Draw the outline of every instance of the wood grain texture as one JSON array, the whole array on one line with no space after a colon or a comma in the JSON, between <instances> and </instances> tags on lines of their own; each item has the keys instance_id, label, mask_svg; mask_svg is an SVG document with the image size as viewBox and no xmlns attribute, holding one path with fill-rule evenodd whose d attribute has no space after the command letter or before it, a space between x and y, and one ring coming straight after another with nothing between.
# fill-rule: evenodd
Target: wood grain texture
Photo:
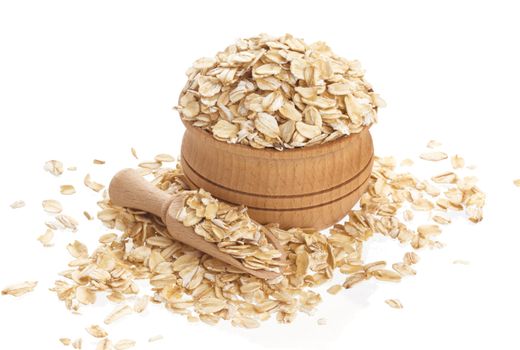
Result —
<instances>
[{"instance_id":1,"label":"wood grain texture","mask_svg":"<svg viewBox=\"0 0 520 350\"><path fill-rule=\"evenodd\" d=\"M168 231L172 238L197 249L222 261L232 266L259 278L270 279L279 276L279 273L260 270L255 270L244 267L240 261L220 251L216 245L206 241L194 232L192 227L186 227L176 219L178 211L182 209L184 199L182 195L176 195L172 196L167 194L146 181L136 170L130 169L124 169L117 173L113 178L110 184L109 189L110 200L114 205L143 210L160 217L166 225ZM267 235L267 237L277 249L281 250L281 245L273 235ZM282 250L282 260L285 260L285 256Z\"/></svg>"},{"instance_id":2,"label":"wood grain texture","mask_svg":"<svg viewBox=\"0 0 520 350\"><path fill-rule=\"evenodd\" d=\"M371 136L367 127L360 133L341 138L325 144L283 151L271 149L256 149L243 145L229 144L216 140L208 132L185 123L186 129L183 140L181 154L181 163L190 187L202 187L218 198L234 204L248 206L251 217L261 223L278 223L284 228L305 226L320 229L330 226L346 215L364 191L371 173L373 161L373 145Z\"/></svg>"},{"instance_id":3,"label":"wood grain texture","mask_svg":"<svg viewBox=\"0 0 520 350\"><path fill-rule=\"evenodd\" d=\"M109 196L112 203L118 206L137 209L149 212L163 219L174 197L152 185L148 182L134 169L123 169L116 174L112 179L109 186Z\"/></svg>"}]
</instances>

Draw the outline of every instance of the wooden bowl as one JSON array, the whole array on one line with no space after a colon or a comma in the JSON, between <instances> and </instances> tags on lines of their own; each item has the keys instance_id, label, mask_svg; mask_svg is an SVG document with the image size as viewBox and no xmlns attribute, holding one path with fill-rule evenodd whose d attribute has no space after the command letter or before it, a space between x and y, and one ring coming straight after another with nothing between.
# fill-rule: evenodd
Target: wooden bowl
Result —
<instances>
[{"instance_id":1,"label":"wooden bowl","mask_svg":"<svg viewBox=\"0 0 520 350\"><path fill-rule=\"evenodd\" d=\"M186 129L183 139L181 151L181 163L189 186L203 188L216 197L232 204L247 206L249 214L253 219L261 223L279 223L282 228L299 227L310 227L322 229L334 224L344 217L359 199L367 187L373 163L373 145L371 136L367 127L360 133L340 138L324 144L301 148L279 151L272 149L255 149L247 145L230 144L214 139L207 131L185 123Z\"/></svg>"}]
</instances>

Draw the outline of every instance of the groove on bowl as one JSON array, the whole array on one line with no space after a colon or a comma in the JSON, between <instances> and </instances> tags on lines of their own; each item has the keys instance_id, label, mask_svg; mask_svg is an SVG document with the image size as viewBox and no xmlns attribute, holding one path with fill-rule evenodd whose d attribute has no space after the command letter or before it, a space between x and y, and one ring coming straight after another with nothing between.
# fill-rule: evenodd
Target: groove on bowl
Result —
<instances>
[{"instance_id":1,"label":"groove on bowl","mask_svg":"<svg viewBox=\"0 0 520 350\"><path fill-rule=\"evenodd\" d=\"M203 188L211 193L217 198L234 204L247 206L251 217L261 223L278 222L282 228L295 227L313 227L319 229L332 225L342 218L358 200L367 187L373 164L373 143L368 127L361 132L320 145L281 151L270 149L254 149L249 146L230 144L216 140L207 131L186 124L181 153L181 161L189 186Z\"/></svg>"}]
</instances>

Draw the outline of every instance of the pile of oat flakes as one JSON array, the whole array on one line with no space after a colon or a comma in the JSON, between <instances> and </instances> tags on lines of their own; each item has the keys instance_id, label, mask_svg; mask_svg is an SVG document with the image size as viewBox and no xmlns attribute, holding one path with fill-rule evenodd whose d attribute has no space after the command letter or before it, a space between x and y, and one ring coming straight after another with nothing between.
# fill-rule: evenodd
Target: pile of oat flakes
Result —
<instances>
[{"instance_id":1,"label":"pile of oat flakes","mask_svg":"<svg viewBox=\"0 0 520 350\"><path fill-rule=\"evenodd\" d=\"M377 121L377 109L385 104L364 78L364 73L358 61L350 61L337 55L323 42L309 44L288 34L277 38L263 34L256 37L241 39L212 58L201 58L187 71L188 81L180 96L178 110L183 120L211 132L216 139L230 143L240 143L256 148L270 147L280 150L323 143L357 132Z\"/></svg>"},{"instance_id":2,"label":"pile of oat flakes","mask_svg":"<svg viewBox=\"0 0 520 350\"><path fill-rule=\"evenodd\" d=\"M327 293L334 294L370 279L388 282L398 282L403 278L417 274L413 266L420 260L415 250L426 247L438 248L443 246L437 239L443 227L451 222L450 212L464 212L469 220L476 223L481 220L485 197L476 185L476 177L459 177L456 172L465 165L460 156L451 157L451 169L427 179L419 179L409 172L397 171L396 159L390 158L376 158L368 189L360 200L359 208L350 212L345 222L336 224L327 232L298 228L283 231L276 224L260 225L249 218L247 208L230 206L219 201L203 190L193 191L186 186L180 166L175 163L170 167L164 166L175 159L171 156L159 155L155 161L139 163L141 171L155 186L168 193L186 192L185 213L178 218L207 240L224 247L235 246L230 252L248 261L248 257L257 258L265 245L264 230L268 230L279 239L287 255L287 264L281 277L271 280L262 280L244 273L196 250L171 239L160 219L145 212L112 206L101 184L93 185L89 175L85 177L85 186L101 194L97 218L109 229L109 233L100 232L99 245L92 252L82 243L76 240L66 247L73 258L51 289L73 313L86 305L95 303L97 298L105 297L116 304L113 312L106 316L104 323L108 325L120 318L143 311L149 302L163 305L171 312L186 317L188 321L200 321L210 324L226 321L237 327L254 328L273 316L280 323L289 323L301 312L310 314L323 299L315 288L331 281L334 275L344 275L344 283L328 285ZM363 245L375 234L382 234L409 246L401 261L390 263L383 261L363 261ZM38 238L44 246L50 246L55 230L79 230L79 220L63 214L60 201L46 200L41 203L44 210L54 216L54 220L47 222L48 231ZM126 339L114 344L108 339L108 333L96 324L86 328L89 334L100 339L98 349L126 349L135 343ZM21 295L34 289L37 282L26 282L3 289L2 294ZM411 223L415 212L427 212L432 220L414 228ZM449 156L433 150L421 155L422 160L442 161ZM140 295L136 280L146 280L152 287L153 295ZM60 162L52 161L47 170L58 176L64 171ZM62 338L64 344L81 348L81 339ZM398 299L387 299L387 305L396 308L404 307ZM268 251L259 262L269 262L273 255ZM412 160L405 160L400 164L404 167L412 165ZM240 251L240 246L249 246L245 251ZM428 147L438 147L432 141ZM94 219L86 212L86 219Z\"/></svg>"}]
</instances>

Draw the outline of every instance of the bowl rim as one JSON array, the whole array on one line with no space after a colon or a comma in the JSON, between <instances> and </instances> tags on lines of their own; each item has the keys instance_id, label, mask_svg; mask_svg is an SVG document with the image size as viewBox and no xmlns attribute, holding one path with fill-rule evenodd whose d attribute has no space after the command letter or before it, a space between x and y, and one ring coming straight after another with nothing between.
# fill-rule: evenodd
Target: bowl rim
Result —
<instances>
[{"instance_id":1,"label":"bowl rim","mask_svg":"<svg viewBox=\"0 0 520 350\"><path fill-rule=\"evenodd\" d=\"M225 151L229 153L240 154L254 157L263 158L267 157L272 158L294 158L294 156L302 156L306 157L319 156L328 153L334 153L347 147L359 139L363 133L367 132L371 136L369 130L371 125L363 127L360 132L342 136L334 140L324 143L290 149L285 149L281 151L271 148L255 148L247 145L230 143L216 139L206 130L199 127L193 126L191 122L184 120L181 116L181 120L187 131L194 132L206 142L217 148Z\"/></svg>"}]
</instances>

